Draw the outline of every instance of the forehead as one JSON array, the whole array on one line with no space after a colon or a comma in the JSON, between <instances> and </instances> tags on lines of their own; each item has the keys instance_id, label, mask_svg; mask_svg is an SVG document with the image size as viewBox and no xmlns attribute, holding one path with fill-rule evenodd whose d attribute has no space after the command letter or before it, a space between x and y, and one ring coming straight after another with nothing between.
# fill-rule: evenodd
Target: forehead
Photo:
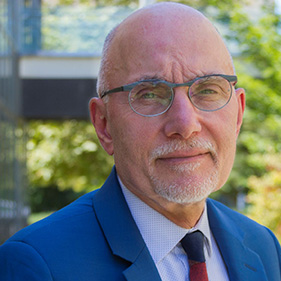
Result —
<instances>
[{"instance_id":1,"label":"forehead","mask_svg":"<svg viewBox=\"0 0 281 281\"><path fill-rule=\"evenodd\" d=\"M114 76L118 81L122 80L125 83L131 83L143 77L158 77L172 82L176 82L180 83L194 78L198 76L215 73L223 73L232 74L231 63L228 52L220 36L211 23L201 14L193 10L184 12L176 10L172 11L163 9L165 11L146 11L130 17L124 24L119 27L116 38L113 43L114 48L111 57L116 70Z\"/></svg>"}]
</instances>

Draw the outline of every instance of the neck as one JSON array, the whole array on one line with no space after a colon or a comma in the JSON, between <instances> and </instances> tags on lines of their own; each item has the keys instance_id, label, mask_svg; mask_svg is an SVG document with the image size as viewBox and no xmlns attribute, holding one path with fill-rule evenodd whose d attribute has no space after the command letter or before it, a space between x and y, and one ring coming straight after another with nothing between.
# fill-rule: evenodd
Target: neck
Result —
<instances>
[{"instance_id":1,"label":"neck","mask_svg":"<svg viewBox=\"0 0 281 281\"><path fill-rule=\"evenodd\" d=\"M195 226L199 220L204 210L206 200L194 203L188 204L181 204L168 201L162 197L160 201L158 196L157 200L149 199L148 201L147 198L142 198L142 196L138 194L134 194L137 196L148 205L155 210L177 225L185 229L189 229Z\"/></svg>"},{"instance_id":2,"label":"neck","mask_svg":"<svg viewBox=\"0 0 281 281\"><path fill-rule=\"evenodd\" d=\"M177 225L185 229L189 229L195 226L199 220L204 210L205 206L206 199L199 202L187 204L182 204L169 201L163 197L153 192L149 192L149 196L143 192L128 183L129 182L123 181L118 175L119 181L120 179L121 184L146 204L158 212Z\"/></svg>"}]
</instances>

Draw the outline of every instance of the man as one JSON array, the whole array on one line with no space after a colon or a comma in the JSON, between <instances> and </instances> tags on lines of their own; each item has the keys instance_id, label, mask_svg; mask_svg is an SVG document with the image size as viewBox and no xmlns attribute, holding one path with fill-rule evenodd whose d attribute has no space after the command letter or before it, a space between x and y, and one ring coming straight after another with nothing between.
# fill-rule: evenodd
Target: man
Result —
<instances>
[{"instance_id":1,"label":"man","mask_svg":"<svg viewBox=\"0 0 281 281\"><path fill-rule=\"evenodd\" d=\"M161 3L141 9L130 16L110 33L105 43L98 83L99 98L93 98L90 102L91 118L101 143L107 153L114 156L115 166L111 174L100 190L90 193L46 219L23 230L7 241L0 249L0 280L58 280L135 280L185 280L189 280L280 281L280 246L271 231L215 201L206 199L210 193L221 188L227 179L233 165L237 137L241 126L245 103L244 89L235 89L236 78L230 54L218 33L212 25L202 14L187 6L173 3ZM187 246L184 242L190 233L199 238L203 251L203 262L191 260L190 248L195 248L195 253L200 248L193 242ZM198 277L194 266L201 269Z\"/></svg>"}]
</instances>

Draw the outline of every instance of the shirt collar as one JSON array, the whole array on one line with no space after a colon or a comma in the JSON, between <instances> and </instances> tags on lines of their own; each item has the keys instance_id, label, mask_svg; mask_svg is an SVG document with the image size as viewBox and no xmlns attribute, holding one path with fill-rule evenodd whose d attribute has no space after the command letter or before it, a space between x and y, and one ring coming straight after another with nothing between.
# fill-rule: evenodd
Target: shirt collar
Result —
<instances>
[{"instance_id":1,"label":"shirt collar","mask_svg":"<svg viewBox=\"0 0 281 281\"><path fill-rule=\"evenodd\" d=\"M138 227L146 245L156 265L161 260L177 246L181 240L187 233L199 230L205 235L205 245L208 255L210 256L212 252L211 239L211 234L207 214L207 204L197 224L192 229L187 229L180 227L146 204L124 186L119 177L118 178L123 193L133 217Z\"/></svg>"}]
</instances>

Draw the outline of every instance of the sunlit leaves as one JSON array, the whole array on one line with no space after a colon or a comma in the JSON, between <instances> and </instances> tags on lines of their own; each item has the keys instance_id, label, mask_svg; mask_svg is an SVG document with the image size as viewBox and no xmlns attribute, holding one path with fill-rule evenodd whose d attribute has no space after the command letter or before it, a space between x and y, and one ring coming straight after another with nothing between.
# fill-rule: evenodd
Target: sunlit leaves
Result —
<instances>
[{"instance_id":1,"label":"sunlit leaves","mask_svg":"<svg viewBox=\"0 0 281 281\"><path fill-rule=\"evenodd\" d=\"M105 178L109 173L114 161L103 151L99 144L92 125L88 122L77 121L54 122L31 122L29 125L29 140L27 145L28 155L28 164L29 178L32 186L57 186L61 189L71 188L76 191L89 190L99 187L103 182Z\"/></svg>"},{"instance_id":2,"label":"sunlit leaves","mask_svg":"<svg viewBox=\"0 0 281 281\"><path fill-rule=\"evenodd\" d=\"M240 172L235 172L239 179L238 181L245 184L244 187L248 193L248 199L249 207L246 213L256 220L272 229L278 236L281 240L281 143L281 43L280 26L278 30L278 22L281 23L281 18L273 13L272 7L265 7L261 18L251 19L241 10L232 12L232 20L230 26L233 32L233 37L239 44L241 51L240 59L236 61L237 71L239 79L239 86L245 88L247 99L247 107L244 119L243 129L239 138L238 147L237 164L235 168Z\"/></svg>"},{"instance_id":3,"label":"sunlit leaves","mask_svg":"<svg viewBox=\"0 0 281 281\"><path fill-rule=\"evenodd\" d=\"M263 163L265 164L267 172L262 177L252 176L249 179L250 191L248 195L248 202L251 204L248 210L248 215L255 220L265 225L271 229L275 231L275 232L281 242L281 221L280 217L281 211L281 163L281 153L274 155L265 155L264 157L260 157L260 160L263 159Z\"/></svg>"}]
</instances>

